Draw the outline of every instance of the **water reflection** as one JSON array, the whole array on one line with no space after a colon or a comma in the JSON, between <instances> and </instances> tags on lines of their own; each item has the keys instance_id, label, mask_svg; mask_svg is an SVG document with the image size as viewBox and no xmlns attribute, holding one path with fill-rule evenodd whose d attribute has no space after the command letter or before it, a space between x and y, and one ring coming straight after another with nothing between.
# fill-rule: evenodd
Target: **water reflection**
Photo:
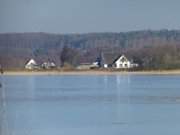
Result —
<instances>
[{"instance_id":1,"label":"water reflection","mask_svg":"<svg viewBox=\"0 0 180 135\"><path fill-rule=\"evenodd\" d=\"M3 75L1 75L0 78L1 85L0 90L0 131L1 135L9 135L9 131L8 120L7 112L8 114L7 109L7 104L6 97L5 84L3 80Z\"/></svg>"},{"instance_id":2,"label":"water reflection","mask_svg":"<svg viewBox=\"0 0 180 135\"><path fill-rule=\"evenodd\" d=\"M130 91L130 87L129 89L131 76L129 75L117 75L115 76L116 78L116 90L117 102L115 102L117 107L116 108L116 120L112 123L117 124L127 124L131 123L132 115L132 110L131 105L127 105L127 104L131 104ZM121 101L126 100L123 102Z\"/></svg>"},{"instance_id":3,"label":"water reflection","mask_svg":"<svg viewBox=\"0 0 180 135\"><path fill-rule=\"evenodd\" d=\"M29 106L28 107L26 110L24 110L27 117L24 118L24 124L27 125L29 126L24 127L24 129L22 128L21 130L27 134L31 134L32 129L33 131L32 123L34 123L34 119L36 118L35 102L32 102L35 100L36 96L36 80L35 76L29 76L27 80L27 91L26 89L27 93L26 94L31 100L25 103ZM15 120L18 121L18 120L19 119Z\"/></svg>"},{"instance_id":4,"label":"water reflection","mask_svg":"<svg viewBox=\"0 0 180 135\"><path fill-rule=\"evenodd\" d=\"M159 134L163 132L166 128L165 127L173 128L180 124L179 119L180 121L179 111L180 113L180 107L177 103L180 96L180 86L178 82L180 78L178 75L175 80L170 76L166 77L148 76L140 76L126 75L106 76L13 76L5 76L5 90L1 89L1 100L0 104L1 118L1 135L50 135L52 134L57 135L61 134L70 135L75 134L82 135L86 134L87 135L95 134L102 135L108 135L110 134L115 135L124 134L128 135L135 134L149 134L147 133L155 134L153 128L158 128ZM6 91L6 97L3 98L2 91ZM161 82L157 84L157 80L160 80L164 82L169 82L169 84ZM179 129L175 128L176 133L180 133ZM151 87L147 86L149 82L153 85ZM167 135L166 132L162 135ZM6 101L5 105L2 104Z\"/></svg>"},{"instance_id":5,"label":"water reflection","mask_svg":"<svg viewBox=\"0 0 180 135\"><path fill-rule=\"evenodd\" d=\"M28 95L31 99L32 97L32 101L34 97L35 99L35 77L33 76L31 76L27 78L27 97Z\"/></svg>"}]
</instances>

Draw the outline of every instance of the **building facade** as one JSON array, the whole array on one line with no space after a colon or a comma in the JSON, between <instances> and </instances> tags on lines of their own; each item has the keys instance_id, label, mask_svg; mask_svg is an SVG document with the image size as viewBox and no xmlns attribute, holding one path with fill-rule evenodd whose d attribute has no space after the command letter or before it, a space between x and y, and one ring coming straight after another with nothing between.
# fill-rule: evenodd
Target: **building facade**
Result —
<instances>
[{"instance_id":1,"label":"building facade","mask_svg":"<svg viewBox=\"0 0 180 135\"><path fill-rule=\"evenodd\" d=\"M132 68L132 63L123 55L121 56L116 60L115 59L114 66L115 68L120 69L125 69Z\"/></svg>"},{"instance_id":2,"label":"building facade","mask_svg":"<svg viewBox=\"0 0 180 135\"><path fill-rule=\"evenodd\" d=\"M35 60L34 59L30 59L32 60L29 60L25 66L25 70L26 69L30 70L37 69L39 68Z\"/></svg>"}]
</instances>

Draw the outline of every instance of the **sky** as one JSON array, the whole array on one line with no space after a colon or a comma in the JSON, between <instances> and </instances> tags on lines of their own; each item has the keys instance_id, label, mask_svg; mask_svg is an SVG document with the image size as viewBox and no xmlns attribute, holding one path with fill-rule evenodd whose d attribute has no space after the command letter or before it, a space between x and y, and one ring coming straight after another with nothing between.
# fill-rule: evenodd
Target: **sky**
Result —
<instances>
[{"instance_id":1,"label":"sky","mask_svg":"<svg viewBox=\"0 0 180 135\"><path fill-rule=\"evenodd\" d=\"M180 29L180 16L179 14L180 10L179 6L180 4L180 0L0 0L0 33L19 32L37 32L60 33L80 33L103 32L122 32L140 30L145 30L149 29L153 30L166 29Z\"/></svg>"}]
</instances>

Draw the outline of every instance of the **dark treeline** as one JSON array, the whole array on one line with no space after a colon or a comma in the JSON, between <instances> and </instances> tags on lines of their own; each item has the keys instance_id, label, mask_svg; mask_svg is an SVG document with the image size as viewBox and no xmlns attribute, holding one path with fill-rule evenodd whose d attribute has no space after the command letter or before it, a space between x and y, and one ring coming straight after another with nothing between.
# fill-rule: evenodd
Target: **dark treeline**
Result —
<instances>
[{"instance_id":1,"label":"dark treeline","mask_svg":"<svg viewBox=\"0 0 180 135\"><path fill-rule=\"evenodd\" d=\"M44 61L51 60L55 62L58 66L62 66L66 63L75 66L81 63L90 62L94 61L98 57L100 52L107 53L111 53L115 55L124 53L130 57L136 62L140 64L142 69L169 69L180 68L180 30L162 30L156 31L147 30L143 31L138 31L119 33L101 33L79 34L59 34L37 33L16 33L0 34L0 64L5 68L15 68L20 69L24 68L25 63L32 57L40 63Z\"/></svg>"}]
</instances>

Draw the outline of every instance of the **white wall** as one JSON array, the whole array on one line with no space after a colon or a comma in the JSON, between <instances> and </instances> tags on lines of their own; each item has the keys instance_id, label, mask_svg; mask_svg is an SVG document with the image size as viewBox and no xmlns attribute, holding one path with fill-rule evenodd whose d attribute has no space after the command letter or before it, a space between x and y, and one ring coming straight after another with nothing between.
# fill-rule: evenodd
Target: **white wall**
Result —
<instances>
[{"instance_id":1,"label":"white wall","mask_svg":"<svg viewBox=\"0 0 180 135\"><path fill-rule=\"evenodd\" d=\"M127 60L127 59L123 54L115 63L115 67L118 68L122 68L126 69L127 68L131 68L131 64L129 60ZM126 60L123 60L124 59Z\"/></svg>"},{"instance_id":2,"label":"white wall","mask_svg":"<svg viewBox=\"0 0 180 135\"><path fill-rule=\"evenodd\" d=\"M115 67L118 68L130 68L131 66L130 62L129 61L125 62L127 61L123 62L122 62L119 60L115 62Z\"/></svg>"},{"instance_id":3,"label":"white wall","mask_svg":"<svg viewBox=\"0 0 180 135\"><path fill-rule=\"evenodd\" d=\"M104 68L108 68L108 64L104 64Z\"/></svg>"}]
</instances>

